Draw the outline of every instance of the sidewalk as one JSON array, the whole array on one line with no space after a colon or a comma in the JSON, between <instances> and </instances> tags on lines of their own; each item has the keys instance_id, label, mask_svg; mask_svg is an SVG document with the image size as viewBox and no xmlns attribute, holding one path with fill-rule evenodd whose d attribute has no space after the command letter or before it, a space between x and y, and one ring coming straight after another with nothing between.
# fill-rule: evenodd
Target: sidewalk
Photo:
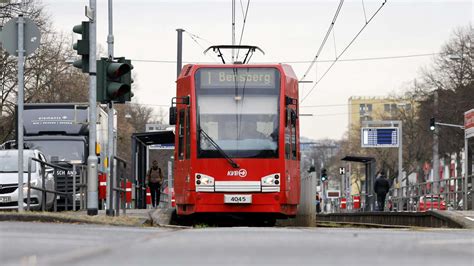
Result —
<instances>
[{"instance_id":1,"label":"sidewalk","mask_svg":"<svg viewBox=\"0 0 474 266\"><path fill-rule=\"evenodd\" d=\"M96 224L122 226L143 226L151 223L150 212L156 210L138 209L131 209L126 211L126 215L121 214L117 217L106 216L104 210L100 210L98 216L88 216L86 211L71 212L27 212L19 213L15 211L4 211L0 212L0 221L23 221L27 222L34 221L39 222L62 223L75 223Z\"/></svg>"}]
</instances>

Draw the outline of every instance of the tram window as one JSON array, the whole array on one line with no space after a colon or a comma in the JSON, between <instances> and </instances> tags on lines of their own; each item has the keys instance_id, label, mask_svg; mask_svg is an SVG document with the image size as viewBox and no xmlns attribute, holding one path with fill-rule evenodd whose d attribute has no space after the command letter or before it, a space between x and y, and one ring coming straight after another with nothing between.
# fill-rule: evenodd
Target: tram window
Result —
<instances>
[{"instance_id":1,"label":"tram window","mask_svg":"<svg viewBox=\"0 0 474 266\"><path fill-rule=\"evenodd\" d=\"M291 149L291 124L289 121L291 116L290 114L290 110L292 109L286 109L285 129L285 157L286 159L290 159Z\"/></svg>"},{"instance_id":2,"label":"tram window","mask_svg":"<svg viewBox=\"0 0 474 266\"><path fill-rule=\"evenodd\" d=\"M292 123L289 123L291 127L291 137L292 155L292 159L295 160L296 160L297 155L297 151L296 134L297 134L296 129L296 111L292 109L291 108L290 122Z\"/></svg>"},{"instance_id":3,"label":"tram window","mask_svg":"<svg viewBox=\"0 0 474 266\"><path fill-rule=\"evenodd\" d=\"M190 110L189 106L186 110L186 145L186 159L190 159Z\"/></svg>"},{"instance_id":4,"label":"tram window","mask_svg":"<svg viewBox=\"0 0 474 266\"><path fill-rule=\"evenodd\" d=\"M181 161L184 157L184 134L184 126L185 110L183 109L182 108L179 112L179 132L178 153L178 157Z\"/></svg>"}]
</instances>

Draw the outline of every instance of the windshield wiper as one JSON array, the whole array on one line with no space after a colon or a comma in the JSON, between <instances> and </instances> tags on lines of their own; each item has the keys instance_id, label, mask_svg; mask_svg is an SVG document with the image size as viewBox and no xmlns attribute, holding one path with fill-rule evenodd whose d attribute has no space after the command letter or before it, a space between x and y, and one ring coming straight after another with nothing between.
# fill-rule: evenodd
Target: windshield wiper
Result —
<instances>
[{"instance_id":1,"label":"windshield wiper","mask_svg":"<svg viewBox=\"0 0 474 266\"><path fill-rule=\"evenodd\" d=\"M199 129L200 133L205 136L208 140L218 151L228 162L233 168L240 168L240 166L226 154L218 144L202 129Z\"/></svg>"}]
</instances>

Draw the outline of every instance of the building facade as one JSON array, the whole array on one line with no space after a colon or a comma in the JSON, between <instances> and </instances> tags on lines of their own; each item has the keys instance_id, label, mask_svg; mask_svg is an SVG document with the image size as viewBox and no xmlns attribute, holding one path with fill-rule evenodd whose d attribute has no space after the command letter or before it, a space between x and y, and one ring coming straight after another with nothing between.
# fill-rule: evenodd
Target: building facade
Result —
<instances>
[{"instance_id":1,"label":"building facade","mask_svg":"<svg viewBox=\"0 0 474 266\"><path fill-rule=\"evenodd\" d=\"M349 141L353 147L360 148L360 131L364 121L376 121L399 120L399 111L410 111L414 107L411 101L400 98L367 96L351 96L348 101L348 133ZM351 181L350 191L352 195L365 194L363 182L365 182L365 170L363 169L363 165L353 163L349 165Z\"/></svg>"}]
</instances>

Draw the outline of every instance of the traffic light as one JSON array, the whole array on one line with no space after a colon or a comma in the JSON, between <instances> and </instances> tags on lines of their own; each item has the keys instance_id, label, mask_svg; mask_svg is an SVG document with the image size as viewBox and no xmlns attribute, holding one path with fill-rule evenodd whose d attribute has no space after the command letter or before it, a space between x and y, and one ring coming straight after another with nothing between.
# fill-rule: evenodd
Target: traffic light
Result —
<instances>
[{"instance_id":1,"label":"traffic light","mask_svg":"<svg viewBox=\"0 0 474 266\"><path fill-rule=\"evenodd\" d=\"M312 164L308 170L308 173L311 173L316 171L314 164L313 166Z\"/></svg>"},{"instance_id":2,"label":"traffic light","mask_svg":"<svg viewBox=\"0 0 474 266\"><path fill-rule=\"evenodd\" d=\"M435 130L436 126L435 118L433 117L431 118L430 119L430 130L433 131Z\"/></svg>"},{"instance_id":3,"label":"traffic light","mask_svg":"<svg viewBox=\"0 0 474 266\"><path fill-rule=\"evenodd\" d=\"M77 51L78 55L81 55L82 58L73 62L74 67L82 69L83 74L84 73L88 73L89 71L89 51L90 53L89 46L89 22L84 21L79 25L77 25L73 27L73 32L81 35L81 39L77 41L77 42L73 44L73 49Z\"/></svg>"},{"instance_id":4,"label":"traffic light","mask_svg":"<svg viewBox=\"0 0 474 266\"><path fill-rule=\"evenodd\" d=\"M328 180L327 170L324 168L322 169L321 170L321 174L320 178L322 182L324 182Z\"/></svg>"},{"instance_id":5,"label":"traffic light","mask_svg":"<svg viewBox=\"0 0 474 266\"><path fill-rule=\"evenodd\" d=\"M112 101L118 103L123 103L127 101L131 101L133 94L131 90L131 85L133 82L131 75L131 71L133 68L131 61L122 57L120 58L116 58L112 60L108 58L102 58L97 61L97 101L103 103L107 103Z\"/></svg>"}]
</instances>

